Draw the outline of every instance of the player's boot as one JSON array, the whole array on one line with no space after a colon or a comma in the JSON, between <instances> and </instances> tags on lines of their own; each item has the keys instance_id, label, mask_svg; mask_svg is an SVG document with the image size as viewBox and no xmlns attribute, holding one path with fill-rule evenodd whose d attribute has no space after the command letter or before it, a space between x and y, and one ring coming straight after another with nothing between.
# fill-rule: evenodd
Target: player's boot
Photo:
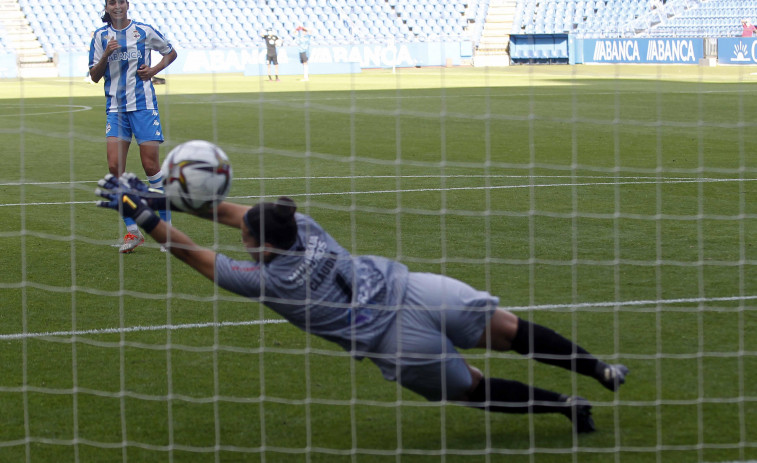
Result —
<instances>
[{"instance_id":1,"label":"player's boot","mask_svg":"<svg viewBox=\"0 0 757 463\"><path fill-rule=\"evenodd\" d=\"M137 231L136 234L130 233L132 232L127 232L119 249L119 253L131 253L135 248L144 243L145 240L143 236L140 231Z\"/></svg>"},{"instance_id":2,"label":"player's boot","mask_svg":"<svg viewBox=\"0 0 757 463\"><path fill-rule=\"evenodd\" d=\"M569 396L564 399L569 405L563 414L571 420L576 433L589 433L595 431L595 427L591 412L592 406L588 400L584 398L576 396Z\"/></svg>"},{"instance_id":3,"label":"player's boot","mask_svg":"<svg viewBox=\"0 0 757 463\"><path fill-rule=\"evenodd\" d=\"M603 362L599 362L597 365L597 378L601 384L611 391L617 391L620 386L625 383L625 376L629 373L629 369L625 365L619 364L607 364Z\"/></svg>"}]
</instances>

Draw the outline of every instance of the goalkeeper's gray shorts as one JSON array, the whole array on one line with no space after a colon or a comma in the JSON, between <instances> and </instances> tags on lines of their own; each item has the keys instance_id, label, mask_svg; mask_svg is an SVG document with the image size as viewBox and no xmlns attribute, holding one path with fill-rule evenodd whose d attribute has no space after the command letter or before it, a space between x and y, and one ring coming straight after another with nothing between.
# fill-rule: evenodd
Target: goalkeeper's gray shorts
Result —
<instances>
[{"instance_id":1,"label":"goalkeeper's gray shorts","mask_svg":"<svg viewBox=\"0 0 757 463\"><path fill-rule=\"evenodd\" d=\"M489 320L498 306L499 299L483 291L479 291L460 281L442 275L422 273L410 273L405 299L393 324L389 327L374 351L378 356L367 355L380 369L387 380L394 381L432 401L460 399L470 388L472 381L467 365L455 348L467 349L475 347L480 339Z\"/></svg>"}]
</instances>

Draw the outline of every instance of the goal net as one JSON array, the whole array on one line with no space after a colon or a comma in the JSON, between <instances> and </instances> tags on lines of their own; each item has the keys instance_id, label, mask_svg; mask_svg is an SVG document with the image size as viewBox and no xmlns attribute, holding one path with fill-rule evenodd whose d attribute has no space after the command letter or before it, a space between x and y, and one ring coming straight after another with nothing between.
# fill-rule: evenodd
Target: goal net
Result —
<instances>
[{"instance_id":1,"label":"goal net","mask_svg":"<svg viewBox=\"0 0 757 463\"><path fill-rule=\"evenodd\" d=\"M506 378L591 400L597 433L577 436L564 416L489 413L447 402L430 402L388 380L368 361L358 361L335 345L300 331L261 304L220 289L149 240L126 256L115 247L126 231L116 212L94 207L96 183L106 172L102 87L73 78L0 80L0 137L4 167L0 176L0 319L0 461L531 461L744 461L757 459L757 349L755 300L757 139L754 76L737 68L597 66L524 66L505 68L402 68L313 77L305 83L291 76L278 82L235 74L167 75L165 85L156 85L165 139L160 158L181 142L199 138L215 142L228 154L235 172L229 200L246 205L287 195L354 255L382 255L405 263L411 271L446 274L499 297L501 305L524 319L553 328L607 362L629 366L628 382L613 394L594 381L513 353L476 349L460 352L487 376ZM175 212L172 224L203 246L239 259L249 258L235 229ZM145 178L135 142L127 156L127 169Z\"/></svg>"}]
</instances>

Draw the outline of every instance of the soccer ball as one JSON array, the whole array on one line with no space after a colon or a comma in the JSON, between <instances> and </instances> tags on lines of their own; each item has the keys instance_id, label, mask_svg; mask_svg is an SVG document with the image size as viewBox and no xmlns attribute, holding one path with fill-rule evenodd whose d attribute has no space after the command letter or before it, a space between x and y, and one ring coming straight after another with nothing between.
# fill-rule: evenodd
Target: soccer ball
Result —
<instances>
[{"instance_id":1,"label":"soccer ball","mask_svg":"<svg viewBox=\"0 0 757 463\"><path fill-rule=\"evenodd\" d=\"M177 209L189 212L207 212L224 199L230 190L232 177L232 169L228 158L221 148L212 143L202 140L192 140L179 145L169 152L162 165L165 193L172 206Z\"/></svg>"}]
</instances>

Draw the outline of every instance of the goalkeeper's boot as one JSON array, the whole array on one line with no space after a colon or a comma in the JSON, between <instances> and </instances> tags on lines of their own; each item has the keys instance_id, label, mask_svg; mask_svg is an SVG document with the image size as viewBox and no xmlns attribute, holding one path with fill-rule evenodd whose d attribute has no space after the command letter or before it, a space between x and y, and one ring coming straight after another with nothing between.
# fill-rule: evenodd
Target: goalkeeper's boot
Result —
<instances>
[{"instance_id":1,"label":"goalkeeper's boot","mask_svg":"<svg viewBox=\"0 0 757 463\"><path fill-rule=\"evenodd\" d=\"M563 413L567 417L572 421L575 433L589 433L595 431L595 427L591 412L592 406L588 400L584 398L575 396L564 396L566 402L568 406Z\"/></svg>"},{"instance_id":2,"label":"goalkeeper's boot","mask_svg":"<svg viewBox=\"0 0 757 463\"><path fill-rule=\"evenodd\" d=\"M119 249L119 253L131 253L135 248L144 243L145 240L141 232L137 230L136 234L129 232L127 232Z\"/></svg>"},{"instance_id":3,"label":"goalkeeper's boot","mask_svg":"<svg viewBox=\"0 0 757 463\"><path fill-rule=\"evenodd\" d=\"M625 376L629 373L629 369L625 365L617 364L612 365L599 362L597 366L597 378L603 386L612 391L617 391L620 386L625 383Z\"/></svg>"}]
</instances>

